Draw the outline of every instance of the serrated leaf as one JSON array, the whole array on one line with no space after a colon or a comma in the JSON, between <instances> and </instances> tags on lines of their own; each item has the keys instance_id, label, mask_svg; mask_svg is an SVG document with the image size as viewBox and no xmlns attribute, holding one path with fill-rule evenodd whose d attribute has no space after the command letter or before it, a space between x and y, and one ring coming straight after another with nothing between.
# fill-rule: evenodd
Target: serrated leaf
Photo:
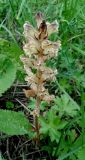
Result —
<instances>
[{"instance_id":1,"label":"serrated leaf","mask_svg":"<svg viewBox=\"0 0 85 160\"><path fill-rule=\"evenodd\" d=\"M8 135L21 135L28 134L30 129L31 129L31 126L29 122L26 118L22 112L17 112L6 110L0 110L0 132L2 132Z\"/></svg>"},{"instance_id":2,"label":"serrated leaf","mask_svg":"<svg viewBox=\"0 0 85 160\"><path fill-rule=\"evenodd\" d=\"M71 116L72 117L76 115L78 110L80 110L79 105L78 107L77 103L75 103L72 99L71 100L67 94L62 94L61 97L57 97L55 100L55 106L54 104L53 109L59 112L60 116L65 115L63 114Z\"/></svg>"},{"instance_id":3,"label":"serrated leaf","mask_svg":"<svg viewBox=\"0 0 85 160\"><path fill-rule=\"evenodd\" d=\"M13 83L16 77L16 72L17 70L15 66L11 60L7 58L8 57L1 54L0 55L0 95L1 97L3 93L9 88L10 88L10 87Z\"/></svg>"},{"instance_id":4,"label":"serrated leaf","mask_svg":"<svg viewBox=\"0 0 85 160\"><path fill-rule=\"evenodd\" d=\"M60 130L64 128L67 123L67 122L63 120L63 121L58 117L57 116L52 110L50 110L46 113L48 114L46 115L44 119L44 117L40 117L41 128L40 129L41 134L48 135L50 137L51 141L54 141L59 142L59 141L61 134Z\"/></svg>"}]
</instances>

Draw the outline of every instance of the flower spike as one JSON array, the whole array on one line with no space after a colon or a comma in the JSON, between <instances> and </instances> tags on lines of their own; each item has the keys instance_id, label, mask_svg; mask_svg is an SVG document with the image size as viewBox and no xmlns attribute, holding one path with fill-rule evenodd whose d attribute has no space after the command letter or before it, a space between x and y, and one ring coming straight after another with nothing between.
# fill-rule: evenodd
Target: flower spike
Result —
<instances>
[{"instance_id":1,"label":"flower spike","mask_svg":"<svg viewBox=\"0 0 85 160\"><path fill-rule=\"evenodd\" d=\"M56 56L60 47L61 44L60 41L54 42L50 41L48 38L49 35L53 33L58 31L58 28L59 26L57 21L55 21L51 23L45 21L41 12L38 12L35 17L37 24L37 28L35 28L28 22L27 21L24 25L24 34L26 41L26 42L23 47L23 49L25 53L26 56L22 56L21 59L24 65L24 69L25 69L27 75L25 79L30 85L30 90L27 90L29 91L24 93L30 93L25 95L31 95L31 97L33 92L33 96L35 95L41 100L45 100L49 102L53 100L52 99L55 97L53 95L49 95L48 91L45 89L44 84L46 81L51 80L55 81L56 79L57 68L56 71L54 71L48 67L45 66L45 61ZM33 68L36 72L34 74L33 72Z\"/></svg>"},{"instance_id":2,"label":"flower spike","mask_svg":"<svg viewBox=\"0 0 85 160\"><path fill-rule=\"evenodd\" d=\"M57 21L55 21L51 23L45 21L41 12L38 12L35 17L37 23L37 27L35 28L28 22L25 23L23 27L24 27L24 33L25 41L23 45L23 49L25 54L24 56L20 56L20 58L24 65L24 69L26 73L25 81L27 82L30 87L31 88L27 90L25 89L23 90L26 96L26 97L30 98L31 97L35 98L36 100L35 108L33 112L34 122L37 135L37 141L39 141L40 134L39 133L40 124L39 123L38 118L40 114L40 105L41 101L45 101L49 103L56 97L54 95L50 95L48 89L46 88L45 87L46 82L51 80L54 81L56 80L57 70L58 69L54 70L49 67L46 66L46 61L50 59L51 58L53 58L58 55L58 52L61 45L60 41L54 42L50 41L49 38L50 35L55 32L58 32L58 28L59 26Z\"/></svg>"}]
</instances>

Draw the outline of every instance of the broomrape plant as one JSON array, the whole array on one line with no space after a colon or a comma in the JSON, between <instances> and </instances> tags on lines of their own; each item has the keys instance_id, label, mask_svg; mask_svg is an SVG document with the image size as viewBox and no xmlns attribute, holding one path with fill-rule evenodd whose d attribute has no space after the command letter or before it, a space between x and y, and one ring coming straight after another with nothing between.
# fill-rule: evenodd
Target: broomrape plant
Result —
<instances>
[{"instance_id":1,"label":"broomrape plant","mask_svg":"<svg viewBox=\"0 0 85 160\"><path fill-rule=\"evenodd\" d=\"M58 51L60 47L60 41L53 42L48 39L51 34L55 32L58 32L58 28L59 26L57 21L51 22L53 23L46 22L43 18L43 16L41 12L37 13L35 17L37 24L37 28L35 28L28 22L27 21L24 25L24 36L26 41L24 44L23 49L25 53L25 55L20 57L20 58L24 65L24 69L26 72L27 76L25 78L25 82L26 80L29 85L30 83L30 89L28 90L24 90L26 97L34 97L36 100L35 108L33 112L32 112L34 119L34 124L37 135L37 141L39 141L40 133L39 135L39 130L40 126L38 118L40 115L40 105L41 101L45 101L49 103L55 98L55 96L49 94L48 89L45 88L45 83L49 80L55 81L56 80L57 68L56 70L52 70L52 69L46 66L46 61L58 55Z\"/></svg>"}]
</instances>

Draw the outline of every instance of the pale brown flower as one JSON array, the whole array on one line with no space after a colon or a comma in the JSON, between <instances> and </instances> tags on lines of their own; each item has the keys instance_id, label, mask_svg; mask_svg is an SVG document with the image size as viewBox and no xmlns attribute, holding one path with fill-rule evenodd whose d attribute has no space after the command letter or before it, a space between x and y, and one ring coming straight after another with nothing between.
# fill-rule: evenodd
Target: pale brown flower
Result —
<instances>
[{"instance_id":1,"label":"pale brown flower","mask_svg":"<svg viewBox=\"0 0 85 160\"><path fill-rule=\"evenodd\" d=\"M25 79L28 83L29 84L31 89L26 91L25 89L24 91L27 97L37 97L41 100L43 100L49 102L53 100L54 99L54 95L49 95L49 94L48 90L44 87L44 83L45 85L46 81L51 80L55 81L56 80L57 68L56 70L52 70L51 68L45 66L45 62L50 58L52 58L58 55L58 51L60 47L61 43L59 42L61 41L53 42L48 39L51 34L55 32L58 32L58 28L59 26L57 21L55 21L51 23L45 21L41 12L40 12L36 14L35 18L37 23L37 27L35 28L28 22L27 21L24 25L24 35L26 42L24 42L23 51L24 49L25 55L26 56L21 56L20 58L24 65L24 69L25 69L27 75ZM35 72L32 71L35 69Z\"/></svg>"}]
</instances>

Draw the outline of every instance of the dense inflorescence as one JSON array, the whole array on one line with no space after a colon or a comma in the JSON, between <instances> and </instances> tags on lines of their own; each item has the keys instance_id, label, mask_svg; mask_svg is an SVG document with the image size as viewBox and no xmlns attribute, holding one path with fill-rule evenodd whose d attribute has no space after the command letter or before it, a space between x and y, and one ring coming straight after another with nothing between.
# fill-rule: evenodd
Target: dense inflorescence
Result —
<instances>
[{"instance_id":1,"label":"dense inflorescence","mask_svg":"<svg viewBox=\"0 0 85 160\"><path fill-rule=\"evenodd\" d=\"M50 95L48 91L48 89L46 89L44 85L47 82L45 81L51 80L55 81L56 79L55 75L57 74L57 69L55 70L50 69L52 68L47 67L45 62L51 58L53 58L58 55L58 51L60 47L60 41L54 42L53 42L47 39L52 33L57 32L58 32L58 23L59 22L55 21L51 23L47 22L43 19L42 13L37 13L35 17L37 23L37 27L36 29L28 22L27 21L24 25L24 34L25 40L26 40L24 44L23 49L25 53L25 56L21 56L20 58L24 65L24 69L25 69L27 75L25 79L30 85L30 89L28 90L24 90L25 93L27 97L34 97L39 100L38 101L38 102L44 100L42 101L47 101L48 103L54 99L54 95Z\"/></svg>"}]
</instances>

